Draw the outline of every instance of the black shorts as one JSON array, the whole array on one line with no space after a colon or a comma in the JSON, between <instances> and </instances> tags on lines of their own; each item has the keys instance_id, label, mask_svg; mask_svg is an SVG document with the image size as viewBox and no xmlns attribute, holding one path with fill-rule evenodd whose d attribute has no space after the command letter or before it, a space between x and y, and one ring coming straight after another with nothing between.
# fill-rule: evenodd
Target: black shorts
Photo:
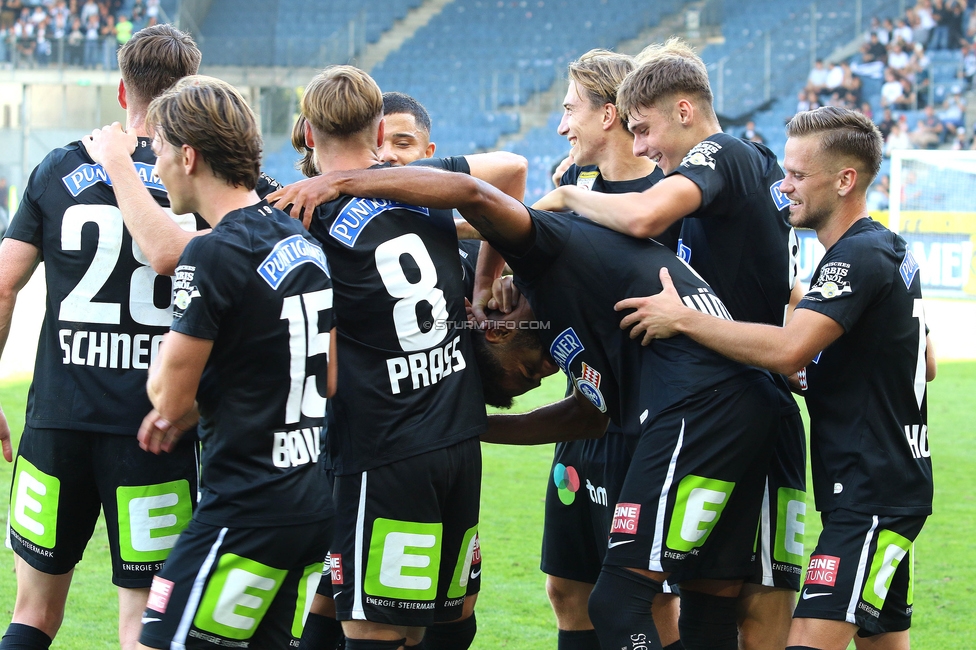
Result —
<instances>
[{"instance_id":1,"label":"black shorts","mask_svg":"<svg viewBox=\"0 0 976 650\"><path fill-rule=\"evenodd\" d=\"M547 489L542 547L541 568L544 573L561 578L594 584L600 572L607 549L607 541L613 518L613 507L617 502L624 479L631 460L635 439L627 438L619 428L611 424L606 434L600 439L557 443Z\"/></svg>"},{"instance_id":2,"label":"black shorts","mask_svg":"<svg viewBox=\"0 0 976 650\"><path fill-rule=\"evenodd\" d=\"M301 636L322 570L322 559L330 542L332 519L301 525L261 528L224 528L193 521L183 534L163 568L154 579L144 615L140 644L154 648L180 647L213 649L232 647L270 648L296 647Z\"/></svg>"},{"instance_id":3,"label":"black shorts","mask_svg":"<svg viewBox=\"0 0 976 650\"><path fill-rule=\"evenodd\" d=\"M196 441L181 441L173 452L155 455L140 449L136 437L87 432L25 427L19 446L11 492L9 536L12 549L32 567L47 574L58 575L70 572L81 559L93 532L100 509L104 510L113 567L113 583L123 588L145 588L151 585L153 574L161 568L180 533L189 524L197 499L198 458Z\"/></svg>"},{"instance_id":4,"label":"black shorts","mask_svg":"<svg viewBox=\"0 0 976 650\"><path fill-rule=\"evenodd\" d=\"M878 516L843 510L822 513L823 530L812 555L794 617L844 621L854 624L869 635L909 630L913 606L913 544L925 521L925 516Z\"/></svg>"},{"instance_id":5,"label":"black shorts","mask_svg":"<svg viewBox=\"0 0 976 650\"><path fill-rule=\"evenodd\" d=\"M775 387L768 378L732 382L680 402L645 423L614 512L605 564L671 573L668 580L672 585L692 578L741 579L750 574L767 467L773 450L780 413Z\"/></svg>"},{"instance_id":6,"label":"black shorts","mask_svg":"<svg viewBox=\"0 0 976 650\"><path fill-rule=\"evenodd\" d=\"M756 542L753 574L746 579L748 583L799 591L804 557L804 533L807 510L806 499L806 475L805 468L806 448L803 424L799 413L795 412L781 417L774 454L768 470L760 520L760 527Z\"/></svg>"},{"instance_id":7,"label":"black shorts","mask_svg":"<svg viewBox=\"0 0 976 650\"><path fill-rule=\"evenodd\" d=\"M331 551L333 588L338 620L367 620L385 624L426 627L436 622L459 619L476 555L481 479L481 449L477 437L443 449L431 451L358 474L335 478L336 534Z\"/></svg>"}]
</instances>

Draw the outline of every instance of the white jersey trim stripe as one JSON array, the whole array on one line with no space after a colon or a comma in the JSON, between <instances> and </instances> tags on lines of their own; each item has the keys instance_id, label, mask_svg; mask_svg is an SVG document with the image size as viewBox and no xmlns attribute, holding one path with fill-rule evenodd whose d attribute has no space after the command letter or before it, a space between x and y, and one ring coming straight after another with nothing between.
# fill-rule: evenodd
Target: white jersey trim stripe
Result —
<instances>
[{"instance_id":1,"label":"white jersey trim stripe","mask_svg":"<svg viewBox=\"0 0 976 650\"><path fill-rule=\"evenodd\" d=\"M203 589L218 554L219 549L229 528L224 527L220 531L217 538L197 573L185 607L181 617L180 622L170 646L170 650L186 650L186 639L203 593Z\"/></svg>"},{"instance_id":2,"label":"white jersey trim stripe","mask_svg":"<svg viewBox=\"0 0 976 650\"><path fill-rule=\"evenodd\" d=\"M860 597L867 570L869 551L873 538L879 522L878 516L872 516L872 525L865 537L860 556L853 589L850 602L846 614L846 622L856 624L856 610Z\"/></svg>"},{"instance_id":3,"label":"white jersey trim stripe","mask_svg":"<svg viewBox=\"0 0 976 650\"><path fill-rule=\"evenodd\" d=\"M354 563L355 567L354 594L354 600L351 615L353 620L366 620L363 603L362 587L363 583L363 565L365 561L363 552L364 538L367 477L367 472L363 470L361 478L361 486L357 517L355 537L355 556Z\"/></svg>"},{"instance_id":4,"label":"white jersey trim stripe","mask_svg":"<svg viewBox=\"0 0 976 650\"><path fill-rule=\"evenodd\" d=\"M648 570L655 571L663 571L661 560L663 544L664 523L669 493L673 480L677 461L683 442L683 437L685 429L685 420L682 419L681 427L676 445L671 458L665 480L663 484L658 504L655 523L655 529L649 561Z\"/></svg>"}]
</instances>

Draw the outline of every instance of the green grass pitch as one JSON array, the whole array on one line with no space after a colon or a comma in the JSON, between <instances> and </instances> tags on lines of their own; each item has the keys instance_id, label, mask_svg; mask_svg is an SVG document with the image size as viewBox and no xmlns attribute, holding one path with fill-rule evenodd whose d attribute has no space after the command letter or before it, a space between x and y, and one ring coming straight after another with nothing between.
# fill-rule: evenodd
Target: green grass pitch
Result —
<instances>
[{"instance_id":1,"label":"green grass pitch","mask_svg":"<svg viewBox=\"0 0 976 650\"><path fill-rule=\"evenodd\" d=\"M972 478L976 469L976 422L973 397L976 393L976 363L943 363L929 393L929 425L936 484L935 514L930 518L916 545L916 589L912 638L914 648L922 650L968 649L976 645L976 626L972 618L976 608L976 562L971 561L976 537L976 492ZM479 634L473 646L475 650L506 648L527 650L555 648L555 623L544 592L544 576L538 569L546 484L551 460L552 446L520 447L484 445L484 471L481 528L485 575L478 606ZM110 565L105 527L100 521L85 556L75 572L65 622L53 647L67 649L117 646L117 597L110 580ZM16 440L22 428L27 388L25 381L0 384L0 399ZM4 549L0 553L0 631L11 618L15 594L12 553ZM532 408L560 398L566 384L560 374L517 402L516 409ZM0 482L3 486L0 510L6 528L11 466L0 460ZM807 522L807 552L811 550L820 526L811 502Z\"/></svg>"}]
</instances>

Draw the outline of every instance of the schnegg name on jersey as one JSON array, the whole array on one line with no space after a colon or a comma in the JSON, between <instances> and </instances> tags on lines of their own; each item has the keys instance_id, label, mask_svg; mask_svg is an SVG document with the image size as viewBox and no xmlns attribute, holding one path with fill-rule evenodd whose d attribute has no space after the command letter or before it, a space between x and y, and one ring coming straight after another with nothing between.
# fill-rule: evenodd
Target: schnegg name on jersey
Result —
<instances>
[{"instance_id":1,"label":"schnegg name on jersey","mask_svg":"<svg viewBox=\"0 0 976 650\"><path fill-rule=\"evenodd\" d=\"M466 368L466 361L459 346L461 334L457 334L452 340L445 345L428 350L386 360L392 394L398 395L404 390L414 390L435 385L446 377Z\"/></svg>"}]
</instances>

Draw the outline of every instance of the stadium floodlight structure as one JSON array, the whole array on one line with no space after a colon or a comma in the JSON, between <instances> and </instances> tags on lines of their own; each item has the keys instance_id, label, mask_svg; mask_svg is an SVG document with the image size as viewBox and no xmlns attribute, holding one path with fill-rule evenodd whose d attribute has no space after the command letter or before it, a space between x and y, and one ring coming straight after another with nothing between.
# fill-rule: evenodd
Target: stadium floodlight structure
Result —
<instances>
[{"instance_id":1,"label":"stadium floodlight structure","mask_svg":"<svg viewBox=\"0 0 976 650\"><path fill-rule=\"evenodd\" d=\"M924 150L894 150L891 155L889 209L889 228L906 239L909 250L918 264L926 297L976 298L976 270L973 253L976 242L976 151Z\"/></svg>"}]
</instances>

